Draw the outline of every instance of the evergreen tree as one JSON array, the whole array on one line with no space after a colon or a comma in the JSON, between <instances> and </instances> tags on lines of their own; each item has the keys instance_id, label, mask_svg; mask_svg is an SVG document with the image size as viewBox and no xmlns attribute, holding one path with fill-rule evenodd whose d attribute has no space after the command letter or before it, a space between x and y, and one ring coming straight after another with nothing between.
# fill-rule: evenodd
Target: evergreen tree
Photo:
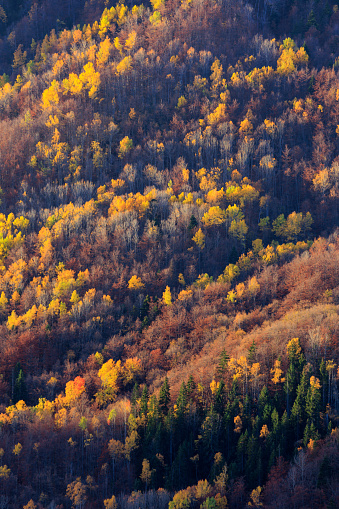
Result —
<instances>
[{"instance_id":1,"label":"evergreen tree","mask_svg":"<svg viewBox=\"0 0 339 509\"><path fill-rule=\"evenodd\" d=\"M230 358L225 349L226 348L224 348L221 353L219 358L219 362L216 369L217 375L218 378L223 379L227 371L228 363Z\"/></svg>"},{"instance_id":2,"label":"evergreen tree","mask_svg":"<svg viewBox=\"0 0 339 509\"><path fill-rule=\"evenodd\" d=\"M255 361L256 357L256 345L254 341L254 339L251 345L248 350L248 356L247 354L248 362L251 364Z\"/></svg>"},{"instance_id":3,"label":"evergreen tree","mask_svg":"<svg viewBox=\"0 0 339 509\"><path fill-rule=\"evenodd\" d=\"M159 409L162 414L167 415L169 409L170 397L170 391L169 384L167 376L166 376L165 380L161 387L159 397Z\"/></svg>"},{"instance_id":4,"label":"evergreen tree","mask_svg":"<svg viewBox=\"0 0 339 509\"><path fill-rule=\"evenodd\" d=\"M305 406L306 398L310 376L310 366L306 365L303 370L301 378L300 383L297 388L296 393L296 398L292 407L291 414L291 419L294 424L296 436L295 439L298 440L300 432L300 426L304 426L306 422L306 417Z\"/></svg>"},{"instance_id":5,"label":"evergreen tree","mask_svg":"<svg viewBox=\"0 0 339 509\"><path fill-rule=\"evenodd\" d=\"M146 385L145 385L142 391L141 399L140 410L141 414L143 414L147 416L148 410L148 389Z\"/></svg>"},{"instance_id":6,"label":"evergreen tree","mask_svg":"<svg viewBox=\"0 0 339 509\"><path fill-rule=\"evenodd\" d=\"M27 402L27 392L23 371L20 362L18 362L15 367L14 372L13 379L14 377L13 396L13 402L14 404L21 400Z\"/></svg>"},{"instance_id":7,"label":"evergreen tree","mask_svg":"<svg viewBox=\"0 0 339 509\"><path fill-rule=\"evenodd\" d=\"M190 220L188 228L190 230L192 230L198 226L198 223L196 217L192 214L190 218Z\"/></svg>"},{"instance_id":8,"label":"evergreen tree","mask_svg":"<svg viewBox=\"0 0 339 509\"><path fill-rule=\"evenodd\" d=\"M296 389L299 383L300 378L303 368L305 364L305 358L302 352L299 340L298 338L294 338L290 340L287 346L287 351L289 363L288 369L286 375L286 380L284 388L286 395L286 404L288 415L295 399L296 393Z\"/></svg>"}]
</instances>

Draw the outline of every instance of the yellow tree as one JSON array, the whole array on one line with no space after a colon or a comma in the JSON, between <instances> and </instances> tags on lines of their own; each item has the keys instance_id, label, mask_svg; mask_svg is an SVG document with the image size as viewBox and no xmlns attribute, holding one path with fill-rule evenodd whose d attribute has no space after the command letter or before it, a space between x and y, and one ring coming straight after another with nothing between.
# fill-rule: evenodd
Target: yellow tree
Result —
<instances>
[{"instance_id":1,"label":"yellow tree","mask_svg":"<svg viewBox=\"0 0 339 509\"><path fill-rule=\"evenodd\" d=\"M119 75L126 73L132 69L132 58L129 54L128 56L124 57L119 63L116 68L116 74Z\"/></svg>"},{"instance_id":2,"label":"yellow tree","mask_svg":"<svg viewBox=\"0 0 339 509\"><path fill-rule=\"evenodd\" d=\"M281 383L285 382L285 378L283 376L282 378L283 372L281 368L281 361L282 360L278 359L276 361L275 359L274 367L270 370L272 375L273 375L272 379L271 379L274 384L277 385Z\"/></svg>"},{"instance_id":3,"label":"yellow tree","mask_svg":"<svg viewBox=\"0 0 339 509\"><path fill-rule=\"evenodd\" d=\"M164 304L167 306L173 305L172 304L172 298L171 291L169 286L166 286L166 288L164 292L163 291L163 296L162 296Z\"/></svg>"},{"instance_id":4,"label":"yellow tree","mask_svg":"<svg viewBox=\"0 0 339 509\"><path fill-rule=\"evenodd\" d=\"M94 66L92 62L88 62L84 67L82 72L79 76L80 81L82 81L83 85L88 91L89 98L95 98L101 83L100 74L99 72L96 72Z\"/></svg>"},{"instance_id":5,"label":"yellow tree","mask_svg":"<svg viewBox=\"0 0 339 509\"><path fill-rule=\"evenodd\" d=\"M218 226L226 222L226 215L225 210L222 209L218 206L213 206L205 213L202 219L202 221L205 225L206 226Z\"/></svg>"},{"instance_id":6,"label":"yellow tree","mask_svg":"<svg viewBox=\"0 0 339 509\"><path fill-rule=\"evenodd\" d=\"M104 501L104 505L105 509L118 509L118 505L116 501L116 497L114 495L109 499L105 499Z\"/></svg>"},{"instance_id":7,"label":"yellow tree","mask_svg":"<svg viewBox=\"0 0 339 509\"><path fill-rule=\"evenodd\" d=\"M134 47L136 43L136 39L137 35L135 30L133 30L129 35L126 40L125 42L125 46L126 50L130 52Z\"/></svg>"},{"instance_id":8,"label":"yellow tree","mask_svg":"<svg viewBox=\"0 0 339 509\"><path fill-rule=\"evenodd\" d=\"M210 78L211 82L211 88L214 96L217 96L218 91L222 84L225 84L225 80L222 79L223 73L223 68L220 62L216 57L211 67L211 71L212 71Z\"/></svg>"},{"instance_id":9,"label":"yellow tree","mask_svg":"<svg viewBox=\"0 0 339 509\"><path fill-rule=\"evenodd\" d=\"M110 358L106 363L104 363L98 373L99 378L101 379L102 385L102 389L98 392L96 396L98 403L102 405L106 404L115 400L119 389L119 384L122 371L121 362L119 359L116 363Z\"/></svg>"},{"instance_id":10,"label":"yellow tree","mask_svg":"<svg viewBox=\"0 0 339 509\"><path fill-rule=\"evenodd\" d=\"M147 492L147 489L152 477L154 470L151 470L149 461L147 459L143 459L142 466L142 472L140 476L141 481L145 484L145 492Z\"/></svg>"},{"instance_id":11,"label":"yellow tree","mask_svg":"<svg viewBox=\"0 0 339 509\"><path fill-rule=\"evenodd\" d=\"M97 67L104 67L107 63L109 59L112 46L110 39L107 36L104 41L100 43L99 51L97 52L96 59Z\"/></svg>"},{"instance_id":12,"label":"yellow tree","mask_svg":"<svg viewBox=\"0 0 339 509\"><path fill-rule=\"evenodd\" d=\"M55 80L53 80L49 88L43 91L42 98L42 105L43 109L47 109L54 105L57 105L59 102L60 84Z\"/></svg>"},{"instance_id":13,"label":"yellow tree","mask_svg":"<svg viewBox=\"0 0 339 509\"><path fill-rule=\"evenodd\" d=\"M85 391L85 382L84 378L78 376L73 380L67 382L65 389L65 396L62 400L63 405L68 406L73 406L77 400L78 401L81 396Z\"/></svg>"},{"instance_id":14,"label":"yellow tree","mask_svg":"<svg viewBox=\"0 0 339 509\"><path fill-rule=\"evenodd\" d=\"M87 499L87 486L82 483L79 476L77 479L68 485L66 491L66 495L72 502L72 507L77 508L82 508Z\"/></svg>"},{"instance_id":15,"label":"yellow tree","mask_svg":"<svg viewBox=\"0 0 339 509\"><path fill-rule=\"evenodd\" d=\"M133 147L133 141L127 136L125 136L120 142L119 146L119 150L118 154L119 158L124 158L130 151Z\"/></svg>"},{"instance_id":16,"label":"yellow tree","mask_svg":"<svg viewBox=\"0 0 339 509\"><path fill-rule=\"evenodd\" d=\"M201 252L205 247L205 236L200 227L199 229L193 237L192 239L195 243Z\"/></svg>"},{"instance_id":17,"label":"yellow tree","mask_svg":"<svg viewBox=\"0 0 339 509\"><path fill-rule=\"evenodd\" d=\"M142 371L142 367L141 360L136 357L132 358L130 358L126 359L125 364L124 362L122 373L123 381L124 385L127 385L134 381L138 375L140 375Z\"/></svg>"},{"instance_id":18,"label":"yellow tree","mask_svg":"<svg viewBox=\"0 0 339 509\"><path fill-rule=\"evenodd\" d=\"M138 277L135 275L133 275L130 279L128 283L128 288L131 290L140 290L144 288L145 286L140 277Z\"/></svg>"}]
</instances>

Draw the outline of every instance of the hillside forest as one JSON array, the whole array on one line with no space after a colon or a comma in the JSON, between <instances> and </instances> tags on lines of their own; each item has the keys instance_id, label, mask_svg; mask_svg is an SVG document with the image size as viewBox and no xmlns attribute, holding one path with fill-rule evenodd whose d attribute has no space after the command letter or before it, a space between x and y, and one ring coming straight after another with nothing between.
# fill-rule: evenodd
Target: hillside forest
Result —
<instances>
[{"instance_id":1,"label":"hillside forest","mask_svg":"<svg viewBox=\"0 0 339 509\"><path fill-rule=\"evenodd\" d=\"M245 509L333 509L339 506L339 66L339 7L332 0L153 0L142 3L104 0L0 0L0 509Z\"/></svg>"}]
</instances>

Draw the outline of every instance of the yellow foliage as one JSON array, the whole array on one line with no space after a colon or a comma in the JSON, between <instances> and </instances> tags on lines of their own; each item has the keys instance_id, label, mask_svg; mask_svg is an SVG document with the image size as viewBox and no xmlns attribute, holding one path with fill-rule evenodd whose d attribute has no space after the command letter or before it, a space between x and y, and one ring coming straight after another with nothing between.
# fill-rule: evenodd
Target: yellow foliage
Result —
<instances>
[{"instance_id":1,"label":"yellow foliage","mask_svg":"<svg viewBox=\"0 0 339 509\"><path fill-rule=\"evenodd\" d=\"M268 425L264 424L261 429L260 434L260 438L267 438L268 434L269 436L269 431L267 426Z\"/></svg>"},{"instance_id":2,"label":"yellow foliage","mask_svg":"<svg viewBox=\"0 0 339 509\"><path fill-rule=\"evenodd\" d=\"M125 183L125 181L121 179L113 179L111 180L111 184L113 191L115 191L124 187Z\"/></svg>"},{"instance_id":3,"label":"yellow foliage","mask_svg":"<svg viewBox=\"0 0 339 509\"><path fill-rule=\"evenodd\" d=\"M299 100L295 100L293 106L294 111L298 113L302 112L303 110L303 100L301 99Z\"/></svg>"},{"instance_id":4,"label":"yellow foliage","mask_svg":"<svg viewBox=\"0 0 339 509\"><path fill-rule=\"evenodd\" d=\"M118 505L116 501L116 497L114 495L109 499L105 499L104 501L104 505L105 509L117 509L118 507Z\"/></svg>"},{"instance_id":5,"label":"yellow foliage","mask_svg":"<svg viewBox=\"0 0 339 509\"><path fill-rule=\"evenodd\" d=\"M103 389L102 393L97 393L97 398L103 402L108 401L114 401L116 397L117 393L119 389L119 379L122 373L121 361L119 360L115 363L113 359L109 359L106 363L103 364L98 373L98 375L101 380Z\"/></svg>"},{"instance_id":6,"label":"yellow foliage","mask_svg":"<svg viewBox=\"0 0 339 509\"><path fill-rule=\"evenodd\" d=\"M133 141L127 136L126 136L120 141L119 148L119 152L118 154L119 158L122 158L126 156L129 151L133 148Z\"/></svg>"},{"instance_id":7,"label":"yellow foliage","mask_svg":"<svg viewBox=\"0 0 339 509\"><path fill-rule=\"evenodd\" d=\"M274 72L273 68L269 66L267 67L263 66L265 67L259 68L255 68L246 76L245 77L246 81L251 85L257 87L261 87L265 82L266 81L273 78L274 76Z\"/></svg>"},{"instance_id":8,"label":"yellow foliage","mask_svg":"<svg viewBox=\"0 0 339 509\"><path fill-rule=\"evenodd\" d=\"M0 310L4 310L4 309L8 303L8 300L4 292L4 291L1 292L0 303Z\"/></svg>"},{"instance_id":9,"label":"yellow foliage","mask_svg":"<svg viewBox=\"0 0 339 509\"><path fill-rule=\"evenodd\" d=\"M252 133L253 129L253 125L247 117L240 123L239 132L240 134L245 135L249 135Z\"/></svg>"},{"instance_id":10,"label":"yellow foliage","mask_svg":"<svg viewBox=\"0 0 339 509\"><path fill-rule=\"evenodd\" d=\"M239 267L237 265L233 264L229 264L225 269L222 275L219 276L218 281L219 282L229 282L231 283L240 273Z\"/></svg>"},{"instance_id":11,"label":"yellow foliage","mask_svg":"<svg viewBox=\"0 0 339 509\"><path fill-rule=\"evenodd\" d=\"M22 450L22 445L19 443L17 443L14 447L12 452L13 452L14 455L19 456Z\"/></svg>"},{"instance_id":12,"label":"yellow foliage","mask_svg":"<svg viewBox=\"0 0 339 509\"><path fill-rule=\"evenodd\" d=\"M10 95L13 92L14 88L15 87L12 87L10 83L6 83L1 89L0 87L0 100L3 99L4 99Z\"/></svg>"},{"instance_id":13,"label":"yellow foliage","mask_svg":"<svg viewBox=\"0 0 339 509\"><path fill-rule=\"evenodd\" d=\"M4 276L4 281L9 285L12 290L20 290L24 287L24 282L27 276L27 271L28 267L26 261L20 259L10 265L6 272Z\"/></svg>"},{"instance_id":14,"label":"yellow foliage","mask_svg":"<svg viewBox=\"0 0 339 509\"><path fill-rule=\"evenodd\" d=\"M162 19L161 15L159 11L154 11L151 15L149 19L151 24L156 25L160 23Z\"/></svg>"},{"instance_id":15,"label":"yellow foliage","mask_svg":"<svg viewBox=\"0 0 339 509\"><path fill-rule=\"evenodd\" d=\"M54 295L59 298L67 297L72 290L76 283L74 276L74 271L70 270L62 269L57 275L55 286L53 290Z\"/></svg>"},{"instance_id":16,"label":"yellow foliage","mask_svg":"<svg viewBox=\"0 0 339 509\"><path fill-rule=\"evenodd\" d=\"M202 221L205 225L206 226L218 226L226 222L226 212L218 206L213 206L205 213L202 219Z\"/></svg>"},{"instance_id":17,"label":"yellow foliage","mask_svg":"<svg viewBox=\"0 0 339 509\"><path fill-rule=\"evenodd\" d=\"M148 209L150 205L151 200L156 199L156 192L154 189L145 195L138 193L135 194L131 193L126 196L114 196L108 212L110 216L121 212L126 212L134 210L138 211L139 217L142 217Z\"/></svg>"},{"instance_id":18,"label":"yellow foliage","mask_svg":"<svg viewBox=\"0 0 339 509\"><path fill-rule=\"evenodd\" d=\"M241 433L242 427L242 421L240 416L239 415L234 418L234 426L235 424L234 432L239 433Z\"/></svg>"},{"instance_id":19,"label":"yellow foliage","mask_svg":"<svg viewBox=\"0 0 339 509\"><path fill-rule=\"evenodd\" d=\"M96 44L93 44L87 49L86 54L88 61L94 63L96 59L97 48Z\"/></svg>"},{"instance_id":20,"label":"yellow foliage","mask_svg":"<svg viewBox=\"0 0 339 509\"><path fill-rule=\"evenodd\" d=\"M186 184L187 183L189 182L190 170L186 168L183 168L182 171L183 180Z\"/></svg>"},{"instance_id":21,"label":"yellow foliage","mask_svg":"<svg viewBox=\"0 0 339 509\"><path fill-rule=\"evenodd\" d=\"M249 503L248 501L248 506L260 507L263 506L262 502L260 502L260 497L262 490L262 489L259 485L257 488L252 490L250 497L251 497L251 501Z\"/></svg>"},{"instance_id":22,"label":"yellow foliage","mask_svg":"<svg viewBox=\"0 0 339 509\"><path fill-rule=\"evenodd\" d=\"M81 41L82 37L82 35L83 35L81 30L79 29L75 29L73 32L73 40L75 44L76 44Z\"/></svg>"},{"instance_id":23,"label":"yellow foliage","mask_svg":"<svg viewBox=\"0 0 339 509\"><path fill-rule=\"evenodd\" d=\"M273 246L272 245L268 245L260 254L263 261L266 265L273 263L277 260L277 257Z\"/></svg>"},{"instance_id":24,"label":"yellow foliage","mask_svg":"<svg viewBox=\"0 0 339 509\"><path fill-rule=\"evenodd\" d=\"M330 173L328 169L324 168L317 173L313 180L313 184L315 191L320 191L323 195L331 186Z\"/></svg>"},{"instance_id":25,"label":"yellow foliage","mask_svg":"<svg viewBox=\"0 0 339 509\"><path fill-rule=\"evenodd\" d=\"M200 288L204 290L213 282L213 277L208 275L207 273L203 273L205 274L200 274L194 283L194 286L198 288Z\"/></svg>"},{"instance_id":26,"label":"yellow foliage","mask_svg":"<svg viewBox=\"0 0 339 509\"><path fill-rule=\"evenodd\" d=\"M250 372L254 380L261 376L260 373L260 363L253 363L251 367L250 368Z\"/></svg>"},{"instance_id":27,"label":"yellow foliage","mask_svg":"<svg viewBox=\"0 0 339 509\"><path fill-rule=\"evenodd\" d=\"M242 297L245 291L245 287L244 283L240 283L235 287L236 293L236 295L238 299Z\"/></svg>"},{"instance_id":28,"label":"yellow foliage","mask_svg":"<svg viewBox=\"0 0 339 509\"><path fill-rule=\"evenodd\" d=\"M126 359L126 360L123 367L123 376L124 384L126 385L134 381L138 375L140 375L142 371L142 367L141 360L136 357L132 358L130 358Z\"/></svg>"},{"instance_id":29,"label":"yellow foliage","mask_svg":"<svg viewBox=\"0 0 339 509\"><path fill-rule=\"evenodd\" d=\"M6 325L9 330L12 330L19 326L21 323L21 317L18 317L13 309L12 312L10 316L8 317Z\"/></svg>"},{"instance_id":30,"label":"yellow foliage","mask_svg":"<svg viewBox=\"0 0 339 509\"><path fill-rule=\"evenodd\" d=\"M107 36L104 41L100 43L99 50L97 53L96 58L96 62L98 67L104 67L107 63L109 59L110 55L110 51L112 47L111 41Z\"/></svg>"},{"instance_id":31,"label":"yellow foliage","mask_svg":"<svg viewBox=\"0 0 339 509\"><path fill-rule=\"evenodd\" d=\"M221 175L221 171L220 168L217 167L213 168L208 172L205 168L201 168L200 170L196 172L196 176L199 182L200 190L205 191L211 190L217 187L217 184L220 179Z\"/></svg>"},{"instance_id":32,"label":"yellow foliage","mask_svg":"<svg viewBox=\"0 0 339 509\"><path fill-rule=\"evenodd\" d=\"M51 316L58 315L60 311L60 303L59 299L52 299L48 307L48 312Z\"/></svg>"},{"instance_id":33,"label":"yellow foliage","mask_svg":"<svg viewBox=\"0 0 339 509\"><path fill-rule=\"evenodd\" d=\"M54 105L58 104L59 102L60 84L55 80L53 80L49 88L43 91L42 98L42 105L43 109L47 109Z\"/></svg>"},{"instance_id":34,"label":"yellow foliage","mask_svg":"<svg viewBox=\"0 0 339 509\"><path fill-rule=\"evenodd\" d=\"M79 302L80 298L76 290L75 289L72 293L70 300L71 303L73 304L77 304Z\"/></svg>"},{"instance_id":35,"label":"yellow foliage","mask_svg":"<svg viewBox=\"0 0 339 509\"><path fill-rule=\"evenodd\" d=\"M211 486L206 479L204 480L199 480L195 488L195 497L198 499L204 499L208 497L211 494L212 488Z\"/></svg>"},{"instance_id":36,"label":"yellow foliage","mask_svg":"<svg viewBox=\"0 0 339 509\"><path fill-rule=\"evenodd\" d=\"M50 416L54 413L55 407L55 406L54 402L48 401L47 399L43 398L39 398L39 402L38 403L34 408L34 410L39 417L41 419L42 419L46 416ZM56 380L54 377L55 382L56 384Z\"/></svg>"},{"instance_id":37,"label":"yellow foliage","mask_svg":"<svg viewBox=\"0 0 339 509\"><path fill-rule=\"evenodd\" d=\"M205 236L200 227L199 229L193 237L192 239L201 251L202 250L203 250L205 246Z\"/></svg>"},{"instance_id":38,"label":"yellow foliage","mask_svg":"<svg viewBox=\"0 0 339 509\"><path fill-rule=\"evenodd\" d=\"M79 287L83 286L85 283L89 281L89 273L88 269L85 269L85 271L80 271L78 274L76 281L76 286Z\"/></svg>"},{"instance_id":39,"label":"yellow foliage","mask_svg":"<svg viewBox=\"0 0 339 509\"><path fill-rule=\"evenodd\" d=\"M132 69L132 57L129 55L122 59L116 67L116 75L121 75L125 73L126 73Z\"/></svg>"},{"instance_id":40,"label":"yellow foliage","mask_svg":"<svg viewBox=\"0 0 339 509\"><path fill-rule=\"evenodd\" d=\"M187 300L191 298L193 294L192 290L182 290L178 295L178 300L183 301Z\"/></svg>"},{"instance_id":41,"label":"yellow foliage","mask_svg":"<svg viewBox=\"0 0 339 509\"><path fill-rule=\"evenodd\" d=\"M250 184L246 183L244 178L241 186L237 185L233 185L233 183L228 183L226 188L225 195L228 201L239 202L242 207L247 201L251 202L259 198L259 192ZM233 177L236 170L232 171L232 177Z\"/></svg>"},{"instance_id":42,"label":"yellow foliage","mask_svg":"<svg viewBox=\"0 0 339 509\"><path fill-rule=\"evenodd\" d=\"M108 305L113 303L113 302L112 298L108 295L103 295L102 299L105 304Z\"/></svg>"},{"instance_id":43,"label":"yellow foliage","mask_svg":"<svg viewBox=\"0 0 339 509\"><path fill-rule=\"evenodd\" d=\"M236 298L237 294L236 293L233 289L229 291L226 298L228 302L234 303L236 302Z\"/></svg>"},{"instance_id":44,"label":"yellow foliage","mask_svg":"<svg viewBox=\"0 0 339 509\"><path fill-rule=\"evenodd\" d=\"M117 50L121 53L122 53L122 46L120 42L119 37L116 37L114 40L114 45Z\"/></svg>"},{"instance_id":45,"label":"yellow foliage","mask_svg":"<svg viewBox=\"0 0 339 509\"><path fill-rule=\"evenodd\" d=\"M44 124L48 127L54 127L59 124L59 118L55 115L49 115L48 121Z\"/></svg>"},{"instance_id":46,"label":"yellow foliage","mask_svg":"<svg viewBox=\"0 0 339 509\"><path fill-rule=\"evenodd\" d=\"M68 78L64 79L62 83L63 87L63 93L65 94L69 93L73 95L79 95L83 92L84 84L82 80L81 81L78 75L74 73L70 73Z\"/></svg>"},{"instance_id":47,"label":"yellow foliage","mask_svg":"<svg viewBox=\"0 0 339 509\"><path fill-rule=\"evenodd\" d=\"M22 245L25 238L21 233L28 227L29 221L21 216L20 218L15 218L14 214L10 213L7 218L5 214L0 213L0 261L2 261L8 254L13 247L18 247Z\"/></svg>"},{"instance_id":48,"label":"yellow foliage","mask_svg":"<svg viewBox=\"0 0 339 509\"><path fill-rule=\"evenodd\" d=\"M166 288L164 292L163 291L163 296L162 296L164 304L167 306L173 305L172 304L172 298L170 288L169 286L166 286Z\"/></svg>"},{"instance_id":49,"label":"yellow foliage","mask_svg":"<svg viewBox=\"0 0 339 509\"><path fill-rule=\"evenodd\" d=\"M290 359L293 356L299 356L301 353L301 348L299 340L299 338L292 338L288 343L286 348L288 356L289 356Z\"/></svg>"},{"instance_id":50,"label":"yellow foliage","mask_svg":"<svg viewBox=\"0 0 339 509\"><path fill-rule=\"evenodd\" d=\"M277 128L276 124L272 121L268 119L265 119L264 122L265 128L268 134L270 134L272 137L275 133Z\"/></svg>"},{"instance_id":51,"label":"yellow foliage","mask_svg":"<svg viewBox=\"0 0 339 509\"><path fill-rule=\"evenodd\" d=\"M307 445L308 449L312 451L313 449L314 451L315 441L312 439L310 439L308 444Z\"/></svg>"},{"instance_id":52,"label":"yellow foliage","mask_svg":"<svg viewBox=\"0 0 339 509\"><path fill-rule=\"evenodd\" d=\"M223 187L218 191L216 188L209 191L208 192L206 196L206 202L215 205L220 205L221 202L225 196L224 188Z\"/></svg>"},{"instance_id":53,"label":"yellow foliage","mask_svg":"<svg viewBox=\"0 0 339 509\"><path fill-rule=\"evenodd\" d=\"M211 74L210 79L212 83L212 91L214 92L214 96L216 94L217 90L221 85L225 85L225 80L222 79L223 73L223 68L219 60L220 59L215 58L214 62L212 63L211 70Z\"/></svg>"},{"instance_id":54,"label":"yellow foliage","mask_svg":"<svg viewBox=\"0 0 339 509\"><path fill-rule=\"evenodd\" d=\"M307 64L308 60L308 56L304 48L302 46L296 53L294 49L295 45L292 40L293 44L288 43L286 38L282 47L282 52L277 62L277 74L288 75L295 71L297 65Z\"/></svg>"},{"instance_id":55,"label":"yellow foliage","mask_svg":"<svg viewBox=\"0 0 339 509\"><path fill-rule=\"evenodd\" d=\"M183 286L187 285L186 284L184 277L185 276L181 273L179 273L178 280L179 283Z\"/></svg>"},{"instance_id":56,"label":"yellow foliage","mask_svg":"<svg viewBox=\"0 0 339 509\"><path fill-rule=\"evenodd\" d=\"M188 193L183 201L183 204L194 204L194 198L192 193Z\"/></svg>"},{"instance_id":57,"label":"yellow foliage","mask_svg":"<svg viewBox=\"0 0 339 509\"><path fill-rule=\"evenodd\" d=\"M54 418L56 427L59 428L65 427L65 426L67 422L67 412L66 408L62 408L56 412Z\"/></svg>"},{"instance_id":58,"label":"yellow foliage","mask_svg":"<svg viewBox=\"0 0 339 509\"><path fill-rule=\"evenodd\" d=\"M6 466L8 465L2 465L4 466L0 466L0 479L8 479L11 473L11 469ZM2 415L1 413L0 415Z\"/></svg>"},{"instance_id":59,"label":"yellow foliage","mask_svg":"<svg viewBox=\"0 0 339 509\"><path fill-rule=\"evenodd\" d=\"M260 288L260 286L256 278L256 276L254 276L249 280L248 285L248 291L250 295L254 296L259 292Z\"/></svg>"},{"instance_id":60,"label":"yellow foliage","mask_svg":"<svg viewBox=\"0 0 339 509\"><path fill-rule=\"evenodd\" d=\"M274 364L274 368L271 369L271 373L273 376L272 381L276 386L276 384L285 382L285 378L282 378L283 370L282 372L281 365L281 361L277 359Z\"/></svg>"},{"instance_id":61,"label":"yellow foliage","mask_svg":"<svg viewBox=\"0 0 339 509\"><path fill-rule=\"evenodd\" d=\"M125 49L126 47L127 51L131 51L134 47L136 43L136 39L137 35L134 29L129 35L125 42Z\"/></svg>"},{"instance_id":62,"label":"yellow foliage","mask_svg":"<svg viewBox=\"0 0 339 509\"><path fill-rule=\"evenodd\" d=\"M310 386L314 389L320 389L321 387L321 385L319 379L314 376L311 376L310 381Z\"/></svg>"},{"instance_id":63,"label":"yellow foliage","mask_svg":"<svg viewBox=\"0 0 339 509\"><path fill-rule=\"evenodd\" d=\"M220 382L217 382L213 379L211 383L210 382L210 387L212 395L215 395L220 386Z\"/></svg>"},{"instance_id":64,"label":"yellow foliage","mask_svg":"<svg viewBox=\"0 0 339 509\"><path fill-rule=\"evenodd\" d=\"M222 122L225 122L226 118L226 108L225 104L221 103L220 103L212 113L208 115L207 119L207 123L212 126L216 126L218 124Z\"/></svg>"},{"instance_id":65,"label":"yellow foliage","mask_svg":"<svg viewBox=\"0 0 339 509\"><path fill-rule=\"evenodd\" d=\"M91 99L95 98L101 82L100 73L95 71L94 66L92 62L88 62L84 67L82 72L79 76L80 81L83 83L84 87L88 90L88 94Z\"/></svg>"},{"instance_id":66,"label":"yellow foliage","mask_svg":"<svg viewBox=\"0 0 339 509\"><path fill-rule=\"evenodd\" d=\"M242 80L238 72L234 72L231 77L231 82L234 87L238 87L241 86L242 82Z\"/></svg>"},{"instance_id":67,"label":"yellow foliage","mask_svg":"<svg viewBox=\"0 0 339 509\"><path fill-rule=\"evenodd\" d=\"M135 275L133 275L129 281L128 284L128 288L132 290L138 290L143 289L145 285L144 284L141 279Z\"/></svg>"},{"instance_id":68,"label":"yellow foliage","mask_svg":"<svg viewBox=\"0 0 339 509\"><path fill-rule=\"evenodd\" d=\"M85 391L85 381L82 377L78 376L73 380L67 382L65 389L65 396L62 401L63 405L66 406L72 406L81 396Z\"/></svg>"}]
</instances>

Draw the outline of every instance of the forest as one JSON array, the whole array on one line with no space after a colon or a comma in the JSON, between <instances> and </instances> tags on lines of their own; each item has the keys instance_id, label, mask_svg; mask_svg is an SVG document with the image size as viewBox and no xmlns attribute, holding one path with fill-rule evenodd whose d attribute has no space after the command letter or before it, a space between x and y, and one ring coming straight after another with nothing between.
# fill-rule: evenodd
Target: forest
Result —
<instances>
[{"instance_id":1,"label":"forest","mask_svg":"<svg viewBox=\"0 0 339 509\"><path fill-rule=\"evenodd\" d=\"M144 3L104 0L59 0L0 0L0 509L334 509L339 503L339 6L332 0L151 0Z\"/></svg>"}]
</instances>

